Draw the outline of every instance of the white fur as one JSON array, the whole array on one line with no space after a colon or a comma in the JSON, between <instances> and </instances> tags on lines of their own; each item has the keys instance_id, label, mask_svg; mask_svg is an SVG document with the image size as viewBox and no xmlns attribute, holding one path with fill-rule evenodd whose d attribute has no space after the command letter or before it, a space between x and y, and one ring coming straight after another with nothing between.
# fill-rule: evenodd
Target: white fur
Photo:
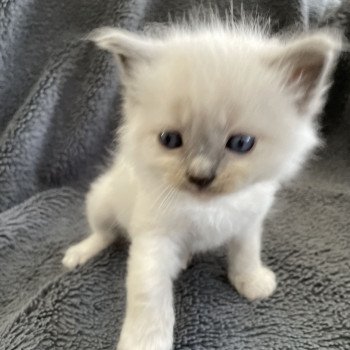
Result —
<instances>
[{"instance_id":1,"label":"white fur","mask_svg":"<svg viewBox=\"0 0 350 350\"><path fill-rule=\"evenodd\" d=\"M227 244L229 255L229 279L239 293L251 300L266 298L272 294L276 286L275 275L260 260L262 223L273 202L275 193L281 182L294 175L318 142L314 118L322 107L329 72L335 57L333 38L323 33L305 38L283 41L277 38L270 38L257 30L216 25L198 30L174 28L162 38L148 39L111 29L105 29L94 34L93 38L100 46L113 52L118 60L125 89L125 122L121 130L119 151L108 171L95 181L87 197L87 215L92 231L90 236L67 251L63 261L64 266L72 268L84 263L111 243L115 238L111 229L118 225L125 228L131 241L127 281L127 303L126 316L117 350L168 350L172 349L174 317L172 291L172 283L193 253L206 251ZM226 176L215 193L197 192L181 187L186 185L185 170L204 174L213 164ZM238 132L245 132L257 136L256 148L248 155L236 155L224 149L227 136ZM164 130L177 129L183 132L184 146L179 150L167 150L159 144L157 134ZM312 85L308 86L308 67L315 62L322 65ZM304 64L295 53L300 48L302 57L310 55L310 60ZM294 63L301 75L294 80ZM184 102L181 107L176 106L175 100ZM218 166L216 160L220 154L221 160ZM244 174L236 178L236 171ZM306 46L302 40L310 40Z\"/></svg>"}]
</instances>

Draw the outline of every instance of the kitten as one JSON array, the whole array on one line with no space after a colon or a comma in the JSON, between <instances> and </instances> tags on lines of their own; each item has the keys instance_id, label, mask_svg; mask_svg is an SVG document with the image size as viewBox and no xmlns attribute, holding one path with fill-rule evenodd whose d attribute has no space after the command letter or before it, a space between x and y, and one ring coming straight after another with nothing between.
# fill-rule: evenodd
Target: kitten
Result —
<instances>
[{"instance_id":1,"label":"kitten","mask_svg":"<svg viewBox=\"0 0 350 350\"><path fill-rule=\"evenodd\" d=\"M84 263L112 243L117 238L112 228L117 225L125 228L131 241L128 265L126 315L117 350L168 350L172 349L174 318L172 284L191 254L226 245L228 249L228 279L239 293L250 300L266 298L274 292L276 285L275 274L262 263L260 256L263 221L273 203L275 194L282 183L290 178L299 170L309 154L318 144L316 117L323 106L331 72L335 62L340 43L337 37L323 31L289 38L271 37L256 26L212 23L194 28L187 26L170 28L159 37L143 36L111 28L105 28L95 31L91 38L98 46L111 52L116 58L124 91L124 122L119 132L120 146L111 167L93 183L87 198L87 215L92 235L67 250L63 262L66 267L73 268Z\"/></svg>"}]
</instances>

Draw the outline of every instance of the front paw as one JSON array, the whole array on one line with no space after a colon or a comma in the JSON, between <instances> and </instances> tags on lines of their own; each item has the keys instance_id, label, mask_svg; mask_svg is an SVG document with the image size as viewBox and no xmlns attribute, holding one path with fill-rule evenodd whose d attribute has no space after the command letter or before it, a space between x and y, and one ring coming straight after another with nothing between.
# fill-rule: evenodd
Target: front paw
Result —
<instances>
[{"instance_id":1,"label":"front paw","mask_svg":"<svg viewBox=\"0 0 350 350\"><path fill-rule=\"evenodd\" d=\"M276 278L274 272L266 267L262 266L254 271L248 273L242 274L230 274L229 277L230 281L239 293L246 298L251 301L259 299L264 299L268 297L275 291L277 283L276 282Z\"/></svg>"},{"instance_id":2,"label":"front paw","mask_svg":"<svg viewBox=\"0 0 350 350\"><path fill-rule=\"evenodd\" d=\"M138 340L137 335L133 334L125 337L118 343L117 350L172 350L172 339L165 339L160 335L155 334L148 338L143 338Z\"/></svg>"},{"instance_id":3,"label":"front paw","mask_svg":"<svg viewBox=\"0 0 350 350\"><path fill-rule=\"evenodd\" d=\"M86 245L84 241L70 247L66 252L63 259L62 260L62 264L67 268L71 270L75 268L80 265L83 265L91 256L92 255L90 251Z\"/></svg>"},{"instance_id":4,"label":"front paw","mask_svg":"<svg viewBox=\"0 0 350 350\"><path fill-rule=\"evenodd\" d=\"M116 350L171 350L173 341L172 333L170 333L164 329L152 327L151 323L147 328L153 328L151 329L146 329L142 327L137 329L136 327L132 327L133 329L128 330L124 328L122 331L118 345Z\"/></svg>"}]
</instances>

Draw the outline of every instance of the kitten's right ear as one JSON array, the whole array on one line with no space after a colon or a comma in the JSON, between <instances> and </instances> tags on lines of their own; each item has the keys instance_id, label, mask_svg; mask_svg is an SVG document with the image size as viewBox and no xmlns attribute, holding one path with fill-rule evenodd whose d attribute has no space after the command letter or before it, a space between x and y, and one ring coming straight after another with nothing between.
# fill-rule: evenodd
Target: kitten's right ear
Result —
<instances>
[{"instance_id":1,"label":"kitten's right ear","mask_svg":"<svg viewBox=\"0 0 350 350\"><path fill-rule=\"evenodd\" d=\"M297 97L296 101L298 109L302 112L308 111L313 107L318 109L322 106L323 98L325 92L329 86L330 77L335 65L341 49L341 39L339 33L315 32L292 40L286 43L276 52L272 52L269 61L269 65L278 69L287 70L286 81L286 86L293 86Z\"/></svg>"},{"instance_id":2,"label":"kitten's right ear","mask_svg":"<svg viewBox=\"0 0 350 350\"><path fill-rule=\"evenodd\" d=\"M99 47L112 53L117 60L121 75L122 80L124 81L132 77L133 71L137 65L150 61L155 54L155 46L153 42L136 34L123 30L110 27L102 27L91 32L87 39L92 41Z\"/></svg>"}]
</instances>

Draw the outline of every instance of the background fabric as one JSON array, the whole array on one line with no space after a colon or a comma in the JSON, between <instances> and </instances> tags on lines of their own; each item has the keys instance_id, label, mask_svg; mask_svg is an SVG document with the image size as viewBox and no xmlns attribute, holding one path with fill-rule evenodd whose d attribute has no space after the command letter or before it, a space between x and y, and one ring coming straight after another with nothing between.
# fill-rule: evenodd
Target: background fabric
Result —
<instances>
[{"instance_id":1,"label":"background fabric","mask_svg":"<svg viewBox=\"0 0 350 350\"><path fill-rule=\"evenodd\" d=\"M117 72L111 56L80 38L91 30L102 25L114 25L132 30L141 29L148 23L168 21L169 12L172 18L182 17L192 5L189 1L153 0L0 0L0 350L65 349L114 349L123 319L125 303L125 270L128 245L120 241L82 267L70 272L64 270L60 262L65 249L88 233L84 212L84 193L89 183L102 169L114 144L114 135L120 121L120 100ZM336 73L336 81L322 122L327 128L327 144L297 181L281 192L273 213L266 224L263 258L277 273L279 285L275 294L266 301L250 303L238 295L228 282L223 250L196 257L175 285L176 324L175 331L175 350L230 349L350 349L350 138L349 113L345 112L350 78L348 55L344 54ZM271 16L273 30L280 30L296 24L302 27L330 25L340 27L349 35L350 12L348 3L333 11L308 11L306 1L272 0L245 0L244 9L249 13L257 13ZM222 15L229 7L230 1L215 1ZM241 1L233 1L234 12L240 15Z\"/></svg>"}]
</instances>

